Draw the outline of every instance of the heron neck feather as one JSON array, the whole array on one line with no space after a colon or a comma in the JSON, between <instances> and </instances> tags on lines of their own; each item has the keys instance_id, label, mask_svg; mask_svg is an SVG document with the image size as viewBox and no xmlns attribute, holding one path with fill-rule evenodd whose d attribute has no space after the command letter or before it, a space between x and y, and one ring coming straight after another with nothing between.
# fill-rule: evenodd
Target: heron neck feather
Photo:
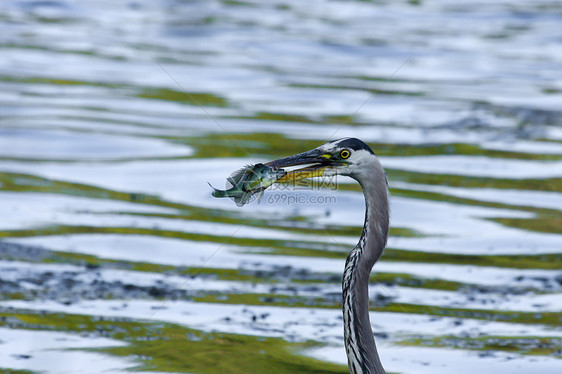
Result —
<instances>
[{"instance_id":1,"label":"heron neck feather","mask_svg":"<svg viewBox=\"0 0 562 374\"><path fill-rule=\"evenodd\" d=\"M377 159L368 172L353 176L362 186L365 197L366 210L364 227L358 244L350 253L347 259L344 273L343 288L344 335L349 367L352 374L384 374L385 372L379 358L371 327L369 315L369 299L368 290L370 273L373 266L382 254L387 241L389 225L389 214L388 191L386 183L386 175Z\"/></svg>"}]
</instances>

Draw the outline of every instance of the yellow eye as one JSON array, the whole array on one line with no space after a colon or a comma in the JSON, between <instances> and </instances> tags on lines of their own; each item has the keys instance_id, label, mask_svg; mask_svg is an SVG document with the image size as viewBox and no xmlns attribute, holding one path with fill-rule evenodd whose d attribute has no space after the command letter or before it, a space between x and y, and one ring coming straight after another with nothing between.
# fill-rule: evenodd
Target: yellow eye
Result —
<instances>
[{"instance_id":1,"label":"yellow eye","mask_svg":"<svg viewBox=\"0 0 562 374\"><path fill-rule=\"evenodd\" d=\"M340 157L343 159L347 159L350 155L350 151L345 149L340 152Z\"/></svg>"}]
</instances>

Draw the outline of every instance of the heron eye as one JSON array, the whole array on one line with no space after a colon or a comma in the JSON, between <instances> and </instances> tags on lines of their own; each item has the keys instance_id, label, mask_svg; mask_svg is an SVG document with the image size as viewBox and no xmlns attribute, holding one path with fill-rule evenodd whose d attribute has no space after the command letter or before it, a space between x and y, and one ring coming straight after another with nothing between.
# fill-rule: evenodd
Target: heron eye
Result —
<instances>
[{"instance_id":1,"label":"heron eye","mask_svg":"<svg viewBox=\"0 0 562 374\"><path fill-rule=\"evenodd\" d=\"M340 152L340 157L343 159L347 159L350 155L350 151L345 149Z\"/></svg>"}]
</instances>

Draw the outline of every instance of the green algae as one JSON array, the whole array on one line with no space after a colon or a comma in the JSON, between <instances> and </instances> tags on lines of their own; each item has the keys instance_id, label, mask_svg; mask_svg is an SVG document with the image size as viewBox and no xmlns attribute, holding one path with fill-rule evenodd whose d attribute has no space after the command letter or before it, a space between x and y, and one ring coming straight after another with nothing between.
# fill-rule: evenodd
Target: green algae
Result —
<instances>
[{"instance_id":1,"label":"green algae","mask_svg":"<svg viewBox=\"0 0 562 374\"><path fill-rule=\"evenodd\" d=\"M199 276L228 281L236 281L254 283L278 283L280 280L304 284L309 283L328 283L337 284L341 283L342 274L308 272L304 273L287 274L277 275L275 269L269 272L261 270L250 271L242 269L232 269L201 267L191 267L164 265L155 263L128 261L100 258L96 256L79 253L58 251L49 252L51 253L41 258L39 262L50 263L72 264L92 268L98 267L136 271L182 275L194 277ZM405 273L394 273L374 272L369 279L374 282L389 286L397 285L407 287L454 291L463 288L477 287L475 285L436 278L424 278ZM522 288L531 292L539 293L542 291L529 287ZM2 258L9 260L20 260L20 258Z\"/></svg>"},{"instance_id":2,"label":"green algae","mask_svg":"<svg viewBox=\"0 0 562 374\"><path fill-rule=\"evenodd\" d=\"M517 324L541 324L553 326L559 326L562 322L562 314L555 312L535 312L503 311L484 309L458 308L393 302L387 301L382 301L381 305L375 305L372 300L370 310L384 312L413 314L470 319L507 322ZM216 295L211 294L193 298L194 301L210 303L254 305L270 305L286 307L309 307L335 309L341 309L341 301L321 297L309 298L300 296L237 293Z\"/></svg>"},{"instance_id":3,"label":"green algae","mask_svg":"<svg viewBox=\"0 0 562 374\"><path fill-rule=\"evenodd\" d=\"M154 99L179 102L191 105L206 106L227 107L228 103L226 99L216 95L208 93L178 91L169 89L159 88L160 89L152 88L145 88L136 96L143 98Z\"/></svg>"},{"instance_id":4,"label":"green algae","mask_svg":"<svg viewBox=\"0 0 562 374\"><path fill-rule=\"evenodd\" d=\"M416 263L431 263L465 265L488 266L494 267L526 269L528 268L539 269L546 269L555 270L560 268L560 264L562 260L562 254L517 255L479 255L457 254L426 252L413 251L390 248L386 248L381 258L382 261L386 261ZM349 251L328 251L324 249L298 248L286 248L277 248L273 251L253 252L252 253L274 254L296 256L334 258L345 259Z\"/></svg>"},{"instance_id":5,"label":"green algae","mask_svg":"<svg viewBox=\"0 0 562 374\"><path fill-rule=\"evenodd\" d=\"M26 299L26 295L23 295L25 294L19 292L9 293L3 292L5 293L0 293L0 300L24 300Z\"/></svg>"},{"instance_id":6,"label":"green algae","mask_svg":"<svg viewBox=\"0 0 562 374\"><path fill-rule=\"evenodd\" d=\"M311 373L347 373L346 367L317 360L298 354L304 350L320 345L314 342L290 343L278 338L269 338L221 333L209 333L187 328L181 325L158 322L143 322L126 318L111 318L72 314L36 312L17 309L0 311L0 326L19 329L43 330L84 333L85 332L126 342L127 346L103 348L84 349L90 351L102 352L117 356L132 358L139 363L135 371L146 371L175 372L204 374L227 373Z\"/></svg>"},{"instance_id":7,"label":"green algae","mask_svg":"<svg viewBox=\"0 0 562 374\"><path fill-rule=\"evenodd\" d=\"M197 242L212 242L222 245L227 245L238 246L242 248L252 247L260 249L281 247L282 248L289 248L294 250L300 247L321 246L328 246L324 243L320 242L305 242L285 240L244 238L213 235L209 234L197 234L189 232L181 232L169 230L146 228L116 227L67 226L62 225L26 230L20 230L0 231L0 238L27 237L75 234L109 234L132 235L142 235L178 239ZM293 245L297 247L290 247Z\"/></svg>"},{"instance_id":8,"label":"green algae","mask_svg":"<svg viewBox=\"0 0 562 374\"><path fill-rule=\"evenodd\" d=\"M194 277L209 277L213 279L254 283L278 283L281 279L286 282L294 282L298 284L333 283L337 284L341 283L341 274L321 273L307 273L284 274L277 276L275 270L269 272L261 270L250 271L242 269L232 269L201 267L192 267L165 265L154 263L129 261L101 258L97 256L73 252L55 251L44 250L43 254L35 261L27 257L14 257L0 256L0 259L33 262L64 264L69 264L86 267L91 269L98 268L117 269L144 272L183 275ZM425 288L443 290L457 290L463 287L470 287L470 284L444 280L423 278L404 273L384 273L379 272L371 275L371 281L381 283L388 286L395 285L417 288ZM12 299L16 298L23 299L24 295L20 293L15 293L10 295Z\"/></svg>"},{"instance_id":9,"label":"green algae","mask_svg":"<svg viewBox=\"0 0 562 374\"><path fill-rule=\"evenodd\" d=\"M371 275L370 280L372 282L380 283L387 286L400 286L416 288L434 289L439 290L455 291L467 287L473 287L470 284L440 279L436 278L430 279L413 276L414 275L403 273L384 273L378 272L375 274Z\"/></svg>"},{"instance_id":10,"label":"green algae","mask_svg":"<svg viewBox=\"0 0 562 374\"><path fill-rule=\"evenodd\" d=\"M526 179L510 179L500 178L480 177L449 174L437 174L423 173L387 168L385 168L392 185L392 181L399 181L417 184L440 185L455 187L478 188L514 189L543 191L562 192L562 178Z\"/></svg>"},{"instance_id":11,"label":"green algae","mask_svg":"<svg viewBox=\"0 0 562 374\"><path fill-rule=\"evenodd\" d=\"M111 348L104 351L115 355L141 357L144 364L137 369L171 372L199 373L203 374L240 373L311 373L347 373L347 368L343 366L314 360L304 356L299 356L297 352L314 346L314 344L296 344L292 346L278 339L268 338L259 338L229 334L214 334L210 337L205 336L200 340L193 341L185 340L185 332L174 328L162 329L162 333L168 339L161 339L145 342L133 342L130 347L123 347Z\"/></svg>"},{"instance_id":12,"label":"green algae","mask_svg":"<svg viewBox=\"0 0 562 374\"><path fill-rule=\"evenodd\" d=\"M215 294L211 293L203 296L197 296L193 298L193 301L198 302L223 304L246 305L276 306L291 307L303 307L326 308L335 308L339 305L332 301L319 297L310 298L301 296L293 296L281 294L275 294L255 293L251 294L247 293Z\"/></svg>"},{"instance_id":13,"label":"green algae","mask_svg":"<svg viewBox=\"0 0 562 374\"><path fill-rule=\"evenodd\" d=\"M100 87L110 89L118 89L130 91L138 91L136 96L141 98L154 99L179 102L191 105L204 106L226 107L229 105L226 99L218 95L205 92L187 92L174 90L167 88L141 87L123 84L117 84L104 81L87 81L57 78L39 77L27 77L25 78L9 76L0 76L0 81L17 83L34 84L40 84L62 86L85 86Z\"/></svg>"},{"instance_id":14,"label":"green algae","mask_svg":"<svg viewBox=\"0 0 562 374\"><path fill-rule=\"evenodd\" d=\"M496 222L506 226L530 231L550 233L562 233L562 214L559 210L526 206L524 201L517 205L512 205L503 203L484 201L466 198L457 197L443 193L405 189L399 188L393 188L391 183L390 193L394 196L413 198L421 200L439 201L466 206L467 205L531 212L534 216L531 218L487 218L488 220ZM348 191L360 191L360 187L353 184L340 184L337 189Z\"/></svg>"},{"instance_id":15,"label":"green algae","mask_svg":"<svg viewBox=\"0 0 562 374\"><path fill-rule=\"evenodd\" d=\"M560 349L562 342L561 338L527 336L521 337L515 336L509 337L501 336L467 337L449 336L441 336L429 338L425 337L403 340L396 343L400 345L413 346L419 346L442 347L457 349L481 351L497 351L510 352L527 355L541 355L562 358L562 352Z\"/></svg>"},{"instance_id":16,"label":"green algae","mask_svg":"<svg viewBox=\"0 0 562 374\"><path fill-rule=\"evenodd\" d=\"M342 90L360 90L371 93L373 95L389 95L412 96L424 96L427 94L425 92L417 91L402 91L386 89L369 87L362 86L356 85L343 85L315 84L306 84L294 83L289 85L290 87L303 88L329 89ZM345 124L352 123L347 121L346 121Z\"/></svg>"},{"instance_id":17,"label":"green algae","mask_svg":"<svg viewBox=\"0 0 562 374\"><path fill-rule=\"evenodd\" d=\"M427 200L440 201L444 201L455 204L479 206L530 212L534 214L532 218L487 218L488 220L496 222L508 227L516 228L531 231L549 233L562 233L562 214L559 210L543 208L539 208L528 206L522 201L520 205L512 205L501 203L483 201L465 198L461 198L445 194L424 191L420 191L401 189L391 189L391 193L396 196L401 196Z\"/></svg>"},{"instance_id":18,"label":"green algae","mask_svg":"<svg viewBox=\"0 0 562 374\"><path fill-rule=\"evenodd\" d=\"M218 268L176 266L164 265L155 263L127 261L107 259L100 258L96 256L78 253L58 251L53 251L51 255L43 259L42 262L47 263L66 263L90 267L98 267L136 271L182 275L194 277L198 276L211 277L215 279L229 281L240 281L254 283L275 283L274 279L258 276L247 272L243 270Z\"/></svg>"},{"instance_id":19,"label":"green algae","mask_svg":"<svg viewBox=\"0 0 562 374\"><path fill-rule=\"evenodd\" d=\"M562 314L555 312L531 312L509 311L503 311L484 309L459 308L401 303L393 303L386 306L374 308L373 310L391 312L430 315L446 317L477 319L482 320L526 324L541 324L555 326L559 326L562 322Z\"/></svg>"},{"instance_id":20,"label":"green algae","mask_svg":"<svg viewBox=\"0 0 562 374\"><path fill-rule=\"evenodd\" d=\"M122 85L115 84L107 82L99 81L85 81L66 79L60 78L38 77L18 77L1 75L0 77L0 81L13 83L36 84L41 84L61 86L94 86L110 88L114 88L123 87ZM39 47L34 47L35 48L41 48Z\"/></svg>"},{"instance_id":21,"label":"green algae","mask_svg":"<svg viewBox=\"0 0 562 374\"><path fill-rule=\"evenodd\" d=\"M37 373L32 371L26 370L18 370L14 369L2 368L0 366L0 374L32 374Z\"/></svg>"},{"instance_id":22,"label":"green algae","mask_svg":"<svg viewBox=\"0 0 562 374\"><path fill-rule=\"evenodd\" d=\"M517 324L540 324L558 326L562 323L562 314L554 312L535 312L503 311L484 309L458 308L393 302L389 301L376 302L381 305L376 305L371 301L371 311L427 315L465 319L472 319L507 322ZM210 303L254 305L270 305L286 307L309 307L335 309L341 309L341 301L330 298L315 297L309 298L301 296L237 293L235 294L209 294L204 296L194 297L194 301Z\"/></svg>"},{"instance_id":23,"label":"green algae","mask_svg":"<svg viewBox=\"0 0 562 374\"><path fill-rule=\"evenodd\" d=\"M305 150L314 148L322 143L312 140L290 139L281 134L269 133L236 133L232 134L226 133L210 133L195 137L166 137L166 139L188 145L194 148L195 152L193 158L209 158L226 157L230 158L237 157L246 157L250 156L264 158L264 161L271 160L286 155L299 153ZM239 147L232 147L233 142L240 145L244 149L239 149ZM271 113L269 116L275 117ZM302 121L307 121L303 117Z\"/></svg>"},{"instance_id":24,"label":"green algae","mask_svg":"<svg viewBox=\"0 0 562 374\"><path fill-rule=\"evenodd\" d=\"M419 263L432 263L483 266L487 266L505 268L530 269L545 269L554 270L559 269L562 261L562 254L517 255L474 255L422 252L412 251L387 248L384 253L382 259L386 261L397 261Z\"/></svg>"},{"instance_id":25,"label":"green algae","mask_svg":"<svg viewBox=\"0 0 562 374\"><path fill-rule=\"evenodd\" d=\"M524 230L539 232L562 234L562 214L558 213L542 212L534 218L496 218L490 219L506 226L512 227Z\"/></svg>"},{"instance_id":26,"label":"green algae","mask_svg":"<svg viewBox=\"0 0 562 374\"><path fill-rule=\"evenodd\" d=\"M96 256L70 252L53 251L52 254L42 259L42 263L57 263L72 264L91 268L98 267L136 271L182 275L212 277L219 280L248 282L253 283L278 283L274 271L270 272L260 271L250 271L239 269L212 268L175 266L144 262L125 261L100 258ZM378 273L371 275L371 281L381 283L385 285L397 285L416 288L425 288L443 290L457 290L463 287L470 287L470 284L439 279L429 279L417 277L406 273ZM282 275L282 280L298 283L341 283L341 274L311 273Z\"/></svg>"},{"instance_id":27,"label":"green algae","mask_svg":"<svg viewBox=\"0 0 562 374\"><path fill-rule=\"evenodd\" d=\"M326 139L295 139L283 134L271 133L209 133L194 137L163 137L167 139L194 147L196 151L194 158L243 157L250 155L256 157L263 157L265 161L298 153L315 148L324 143ZM371 143L372 148L378 156L419 156L452 155L481 156L485 157L524 160L557 161L562 159L562 155L518 152L483 148L477 145L464 143L430 144ZM258 113L251 117L235 117L240 119L297 122L306 123L315 122L311 119L306 117L271 113ZM485 179L504 181L512 181L516 186L520 180L477 177L466 177L474 183L484 183ZM387 173L401 176L412 172L413 177L420 175L425 176L425 173L387 169ZM336 122L346 120L348 116L328 118L317 123ZM233 142L242 145L245 152L232 147ZM559 178L554 178L559 188L562 183ZM430 174L434 180L442 174ZM444 181L455 175L445 176ZM430 182L428 184L439 184ZM466 176L457 176L463 178ZM544 179L531 181L540 181Z\"/></svg>"},{"instance_id":28,"label":"green algae","mask_svg":"<svg viewBox=\"0 0 562 374\"><path fill-rule=\"evenodd\" d=\"M240 212L216 209L212 210L166 201L154 196L142 194L120 192L74 183L58 181L22 174L0 173L1 190L24 192L42 192L125 201L178 209L178 215L146 214L144 215L171 218L187 218L191 220L240 224L245 224L258 227L273 228L290 232L317 233L321 229L330 235L359 236L361 228L337 225L321 226L313 222L307 227L300 225L291 225L291 219L249 219ZM518 219L488 218L505 226L540 232L559 233L562 214L556 210L503 204L456 197L439 193L391 188L391 193L396 196L402 196L425 200L446 201L451 203L527 211L536 214L533 218ZM417 237L422 235L410 229L391 227L391 235L409 237ZM341 184L337 189L359 191L359 185ZM297 222L298 217L293 217L292 221Z\"/></svg>"},{"instance_id":29,"label":"green algae","mask_svg":"<svg viewBox=\"0 0 562 374\"><path fill-rule=\"evenodd\" d=\"M261 239L230 237L146 228L111 227L69 226L54 226L25 230L12 230L0 231L0 238L32 237L41 236L75 234L109 234L132 235L143 235L186 240L191 241L214 242L220 245L227 244L238 248L239 253L247 253L275 255L345 259L351 246L337 243L265 239ZM433 263L454 264L518 268L558 269L562 258L562 254L516 255L477 255L422 252L387 248L381 259L385 261L398 261L414 263ZM331 236L327 236L328 241Z\"/></svg>"}]
</instances>

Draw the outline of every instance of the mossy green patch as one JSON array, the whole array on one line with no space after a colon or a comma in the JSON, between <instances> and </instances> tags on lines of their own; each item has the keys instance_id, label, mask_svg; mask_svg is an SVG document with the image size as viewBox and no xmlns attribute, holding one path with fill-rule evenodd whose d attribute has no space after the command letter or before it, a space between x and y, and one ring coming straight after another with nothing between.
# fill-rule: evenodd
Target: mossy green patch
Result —
<instances>
[{"instance_id":1,"label":"mossy green patch","mask_svg":"<svg viewBox=\"0 0 562 374\"><path fill-rule=\"evenodd\" d=\"M501 311L485 309L480 309L460 308L440 307L424 305L401 303L392 303L388 305L374 308L374 310L401 313L421 314L447 317L479 319L484 320L528 324L541 324L555 326L559 326L562 322L562 314L554 312L529 312L507 311Z\"/></svg>"},{"instance_id":2,"label":"mossy green patch","mask_svg":"<svg viewBox=\"0 0 562 374\"><path fill-rule=\"evenodd\" d=\"M20 83L29 84L42 84L58 86L97 86L111 88L117 88L122 86L117 84L107 82L97 81L85 81L66 79L59 78L37 77L24 77L4 76L0 76L0 80L6 82Z\"/></svg>"},{"instance_id":3,"label":"mossy green patch","mask_svg":"<svg viewBox=\"0 0 562 374\"><path fill-rule=\"evenodd\" d=\"M145 88L136 96L143 98L155 99L162 100L179 102L191 105L206 106L227 107L228 104L227 100L214 94L197 92L186 92L160 88Z\"/></svg>"},{"instance_id":4,"label":"mossy green patch","mask_svg":"<svg viewBox=\"0 0 562 374\"><path fill-rule=\"evenodd\" d=\"M137 369L142 370L153 370L157 371L214 374L230 373L235 374L258 373L347 373L347 368L343 366L319 361L306 357L298 355L298 351L313 347L313 343L288 344L280 339L266 338L258 338L247 336L228 334L214 334L210 336L203 335L200 339L193 341L185 339L185 330L170 327L162 329L162 334L167 338L143 342L133 341L130 347L118 347L102 350L108 353L124 356L142 357L143 365Z\"/></svg>"},{"instance_id":5,"label":"mossy green patch","mask_svg":"<svg viewBox=\"0 0 562 374\"><path fill-rule=\"evenodd\" d=\"M517 255L475 255L455 254L441 253L421 252L387 248L383 255L382 260L387 261L398 261L420 263L434 263L481 266L488 266L505 268L532 269L550 269L554 270L559 269L562 261L562 254Z\"/></svg>"},{"instance_id":6,"label":"mossy green patch","mask_svg":"<svg viewBox=\"0 0 562 374\"><path fill-rule=\"evenodd\" d=\"M395 285L416 288L421 288L442 290L455 291L463 287L470 287L470 284L445 280L435 278L433 279L422 278L403 273L380 273L378 272L370 277L371 282L375 282L390 286L394 286Z\"/></svg>"},{"instance_id":7,"label":"mossy green patch","mask_svg":"<svg viewBox=\"0 0 562 374\"><path fill-rule=\"evenodd\" d=\"M562 323L562 314L554 312L534 312L502 311L483 309L459 308L391 302L390 298L387 300L377 301L377 305L373 303L370 309L374 311L428 315L466 319L474 319L527 324L540 324L558 326ZM310 298L299 296L237 293L239 294L217 295L211 294L194 298L194 301L212 303L250 305L271 305L287 307L309 307L335 309L341 309L341 300L337 299L320 297Z\"/></svg>"},{"instance_id":8,"label":"mossy green patch","mask_svg":"<svg viewBox=\"0 0 562 374\"><path fill-rule=\"evenodd\" d=\"M539 232L562 234L562 214L558 213L544 212L533 218L496 218L490 219L506 226L513 227L520 229ZM562 251L562 244L561 249Z\"/></svg>"},{"instance_id":9,"label":"mossy green patch","mask_svg":"<svg viewBox=\"0 0 562 374\"><path fill-rule=\"evenodd\" d=\"M227 373L237 374L248 373L347 373L346 367L317 360L299 355L298 352L319 345L312 342L290 343L278 338L268 338L222 333L207 333L168 323L150 323L121 318L105 318L90 316L59 313L49 313L20 310L0 311L0 325L14 328L40 330L53 330L69 332L87 332L127 342L128 346L87 349L135 359L140 363L136 370L147 371L198 373L204 374Z\"/></svg>"},{"instance_id":10,"label":"mossy green patch","mask_svg":"<svg viewBox=\"0 0 562 374\"><path fill-rule=\"evenodd\" d=\"M266 161L282 156L301 152L319 146L321 142L312 140L288 139L285 135L272 133L258 133L244 134L236 133L232 134L222 132L218 133L208 133L203 136L193 137L168 137L167 139L189 145L195 149L195 154L192 156L196 158L239 157L262 157ZM278 117L272 113L266 114L262 113L260 120L279 120L289 120L289 117ZM307 121L306 118L297 118L302 121ZM233 147L233 143L237 144L241 147Z\"/></svg>"},{"instance_id":11,"label":"mossy green patch","mask_svg":"<svg viewBox=\"0 0 562 374\"><path fill-rule=\"evenodd\" d=\"M327 247L332 246L321 242L309 242L269 239L245 238L212 235L208 234L199 234L188 232L183 232L145 228L115 227L67 226L63 225L26 230L22 230L0 231L0 238L44 236L55 235L82 234L109 234L132 235L143 235L186 240L198 242L214 242L220 245L230 245L240 247L240 251L246 249L257 248L260 252L264 249L285 248L288 250L298 250L298 248Z\"/></svg>"},{"instance_id":12,"label":"mossy green patch","mask_svg":"<svg viewBox=\"0 0 562 374\"><path fill-rule=\"evenodd\" d=\"M222 3L226 5L235 6L254 7L255 7L255 4L243 1L235 0L222 0Z\"/></svg>"},{"instance_id":13,"label":"mossy green patch","mask_svg":"<svg viewBox=\"0 0 562 374\"><path fill-rule=\"evenodd\" d=\"M0 300L21 300L25 299L25 295L23 293L17 292L13 292L15 293L0 293Z\"/></svg>"},{"instance_id":14,"label":"mossy green patch","mask_svg":"<svg viewBox=\"0 0 562 374\"><path fill-rule=\"evenodd\" d=\"M441 201L464 206L469 205L529 212L535 215L531 218L488 218L489 220L497 222L509 227L513 227L530 231L554 233L561 233L562 214L559 210L526 206L523 200L519 205L515 205L458 197L443 193L415 190L396 188L392 188L392 181L390 191L393 196L400 196L424 200L437 201ZM338 186L338 189L349 191L360 191L360 187L353 184L343 184ZM474 186L464 186L465 188Z\"/></svg>"},{"instance_id":15,"label":"mossy green patch","mask_svg":"<svg viewBox=\"0 0 562 374\"><path fill-rule=\"evenodd\" d=\"M224 133L210 133L195 137L167 137L167 139L189 145L196 149L195 157L199 158L236 157L263 157L265 161L298 153L315 148L325 142L324 138L314 139L302 139L290 138L284 134L270 133ZM488 149L482 148L477 145L460 143L438 144L421 144L417 145L393 143L371 143L372 148L378 156L417 156L452 155L483 156L487 157L523 160L532 160L555 161L562 159L561 155L551 154L529 153ZM296 122L316 122L320 123L344 121L350 119L346 116L338 117L328 117L320 121L315 121L307 117L272 113L258 113L251 117L238 118L238 119ZM392 175L400 176L411 173L413 178L417 175L427 175L423 173L419 173L396 170L392 171ZM483 182L488 178L468 177L474 182ZM233 147L233 142L241 146L243 150ZM436 174L432 177L436 179L441 176ZM557 186L562 186L562 182L558 181ZM489 178L494 182L494 178Z\"/></svg>"},{"instance_id":16,"label":"mossy green patch","mask_svg":"<svg viewBox=\"0 0 562 374\"><path fill-rule=\"evenodd\" d=\"M101 234L144 235L193 241L214 242L219 245L224 244L238 247L240 253L310 257L346 259L350 246L337 243L313 242L228 237L220 236L144 228L100 227L78 226L54 226L36 229L0 231L0 238L24 237L73 234ZM387 248L383 254L382 261L398 261L422 263L442 263L485 266L516 268L557 269L562 259L562 254L520 255L465 255L411 251Z\"/></svg>"},{"instance_id":17,"label":"mossy green patch","mask_svg":"<svg viewBox=\"0 0 562 374\"><path fill-rule=\"evenodd\" d=\"M371 88L355 85L339 85L317 84L290 84L291 87L304 88L330 89L343 90L360 90L368 92L374 95L390 95L413 96L424 96L426 93L419 91L403 91L393 90L378 88ZM350 123L349 121L344 123Z\"/></svg>"},{"instance_id":18,"label":"mossy green patch","mask_svg":"<svg viewBox=\"0 0 562 374\"><path fill-rule=\"evenodd\" d=\"M298 122L306 123L313 121L308 118L300 115L284 114L268 112L256 112L252 118L253 119L262 120L275 121Z\"/></svg>"},{"instance_id":19,"label":"mossy green patch","mask_svg":"<svg viewBox=\"0 0 562 374\"><path fill-rule=\"evenodd\" d=\"M184 275L193 277L200 276L210 276L220 280L233 281L240 281L254 283L266 283L275 282L274 279L262 277L247 273L243 270L233 269L194 267L177 266L165 265L153 263L103 259L96 256L70 252L57 251L53 251L52 255L43 259L42 262L49 263L67 263L91 267L102 267L136 271Z\"/></svg>"},{"instance_id":20,"label":"mossy green patch","mask_svg":"<svg viewBox=\"0 0 562 374\"><path fill-rule=\"evenodd\" d=\"M157 273L173 274L180 275L212 277L220 280L256 283L275 283L279 281L274 270L268 272L261 270L250 271L241 269L204 268L164 265L153 263L103 259L96 256L70 252L53 251L49 256L43 257L40 261L46 263L63 263L91 267L98 267ZM438 279L429 279L417 277L406 273L378 273L371 275L371 282L379 282L385 285L396 285L417 288L424 288L444 290L456 290L462 287L469 287L469 284ZM287 282L304 283L341 283L341 274L313 273L303 273L297 272L293 274L282 274L282 279ZM11 260L18 260L16 257Z\"/></svg>"},{"instance_id":21,"label":"mossy green patch","mask_svg":"<svg viewBox=\"0 0 562 374\"><path fill-rule=\"evenodd\" d=\"M525 206L523 201L518 205L513 205L462 198L444 194L422 191L392 189L392 193L396 196L403 196L426 200L443 201L455 204L464 205L472 205L529 212L534 214L532 218L488 218L488 220L500 223L505 226L530 231L552 233L561 233L562 213L554 209L538 208L529 206Z\"/></svg>"},{"instance_id":22,"label":"mossy green patch","mask_svg":"<svg viewBox=\"0 0 562 374\"><path fill-rule=\"evenodd\" d=\"M473 188L519 189L528 190L562 192L562 178L528 179L515 179L495 178L445 174L435 174L423 173L387 168L386 170L392 186L392 181L400 181L412 183L434 185L440 185L456 187Z\"/></svg>"},{"instance_id":23,"label":"mossy green patch","mask_svg":"<svg viewBox=\"0 0 562 374\"><path fill-rule=\"evenodd\" d=\"M549 337L516 337L495 336L473 337L467 338L455 336L439 336L441 337L407 339L396 343L402 345L420 346L443 347L466 350L491 351L500 351L511 352L528 355L548 355L556 357L562 357L562 352L560 348L562 345L562 339Z\"/></svg>"},{"instance_id":24,"label":"mossy green patch","mask_svg":"<svg viewBox=\"0 0 562 374\"><path fill-rule=\"evenodd\" d=\"M506 226L530 231L552 233L562 233L562 213L554 209L538 208L524 205L524 201L519 205L511 205L503 203L490 202L452 196L450 195L432 192L401 189L391 189L391 193L395 196L402 196L425 200L442 201L462 205L471 205L531 212L535 216L531 218L488 218L489 220L500 223Z\"/></svg>"},{"instance_id":25,"label":"mossy green patch","mask_svg":"<svg viewBox=\"0 0 562 374\"><path fill-rule=\"evenodd\" d=\"M205 92L188 92L178 91L166 88L142 87L122 84L118 84L102 81L85 81L55 78L41 77L32 77L16 78L12 76L0 76L1 81L13 82L29 84L43 84L61 86L88 86L101 87L113 89L121 89L131 91L141 91L135 96L143 98L155 99L185 103L190 105L205 106L228 107L228 101L224 98L218 95Z\"/></svg>"},{"instance_id":26,"label":"mossy green patch","mask_svg":"<svg viewBox=\"0 0 562 374\"><path fill-rule=\"evenodd\" d=\"M517 255L479 255L457 254L413 251L390 248L385 248L381 261L394 261L412 263L433 263L463 265L487 266L507 268L518 268L523 269L527 268L544 269L559 269L562 258L562 254ZM349 246L342 246L339 248L327 246L329 248L308 248L278 247L273 250L263 251L254 251L251 253L274 254L294 256L317 257L345 259L348 254Z\"/></svg>"},{"instance_id":27,"label":"mossy green patch","mask_svg":"<svg viewBox=\"0 0 562 374\"><path fill-rule=\"evenodd\" d=\"M20 370L5 368L0 368L0 374L32 374L37 373L32 371L26 370Z\"/></svg>"}]
</instances>

